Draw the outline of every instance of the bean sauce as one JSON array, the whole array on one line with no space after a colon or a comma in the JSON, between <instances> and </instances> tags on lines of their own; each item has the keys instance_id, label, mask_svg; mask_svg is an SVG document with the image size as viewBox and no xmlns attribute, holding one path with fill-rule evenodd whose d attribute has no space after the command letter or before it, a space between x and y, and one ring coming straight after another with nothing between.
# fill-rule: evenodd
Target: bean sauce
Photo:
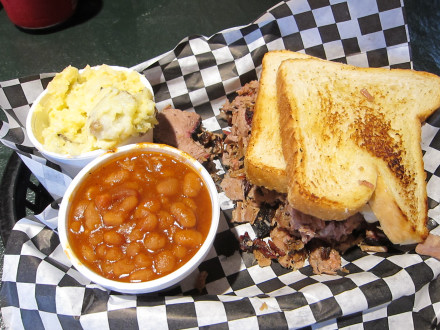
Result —
<instances>
[{"instance_id":1,"label":"bean sauce","mask_svg":"<svg viewBox=\"0 0 440 330\"><path fill-rule=\"evenodd\" d=\"M97 273L111 280L127 282L141 282L158 278L176 270L188 261L198 250L206 238L211 224L212 210L209 192L199 173L184 163L164 153L136 151L128 156L122 156L111 161L88 175L74 197L68 221L68 240L74 252L83 263Z\"/></svg>"}]
</instances>

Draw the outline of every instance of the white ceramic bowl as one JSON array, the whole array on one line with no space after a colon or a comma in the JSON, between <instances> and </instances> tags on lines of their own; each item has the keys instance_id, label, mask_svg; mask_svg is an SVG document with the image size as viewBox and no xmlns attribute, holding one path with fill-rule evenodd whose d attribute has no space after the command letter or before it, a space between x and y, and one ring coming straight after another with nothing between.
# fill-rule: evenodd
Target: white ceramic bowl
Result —
<instances>
[{"instance_id":1,"label":"white ceramic bowl","mask_svg":"<svg viewBox=\"0 0 440 330\"><path fill-rule=\"evenodd\" d=\"M36 116L34 116L35 110L37 105L47 92L47 88L39 95L32 105L28 113L26 120L26 130L28 137L31 142L44 157L54 163L59 165L63 171L73 178L83 167L98 156L106 152L105 150L100 149L84 153L77 156L71 156L69 155L56 153L45 149L33 132L36 131L41 130L41 127L36 127ZM142 135L130 138L120 143L119 146L141 142L153 142L153 129L150 129L149 131ZM142 75L140 75L141 82L148 88L153 96L154 101L154 96L152 87L148 80ZM116 66L108 66L113 69L120 71L133 71L132 69ZM100 66L96 66L91 68L96 70ZM79 70L80 74L84 70Z\"/></svg>"},{"instance_id":2,"label":"white ceramic bowl","mask_svg":"<svg viewBox=\"0 0 440 330\"><path fill-rule=\"evenodd\" d=\"M168 288L176 284L193 272L204 259L212 247L217 231L219 222L220 210L218 195L216 187L210 175L204 167L196 160L186 153L173 147L167 145L151 143L140 143L118 147L115 151L105 153L93 160L80 171L70 184L62 200L58 217L58 231L61 244L64 251L76 269L86 277L92 281L108 289L123 293L134 294L153 292ZM211 225L207 236L203 244L193 257L175 271L157 279L144 282L130 283L111 280L104 277L91 270L80 261L73 251L69 243L67 235L67 223L71 205L71 201L75 195L84 179L92 172L112 159L128 154L132 151L140 149L146 151L154 151L168 154L179 159L193 168L200 173L209 191L212 209L212 214Z\"/></svg>"}]
</instances>

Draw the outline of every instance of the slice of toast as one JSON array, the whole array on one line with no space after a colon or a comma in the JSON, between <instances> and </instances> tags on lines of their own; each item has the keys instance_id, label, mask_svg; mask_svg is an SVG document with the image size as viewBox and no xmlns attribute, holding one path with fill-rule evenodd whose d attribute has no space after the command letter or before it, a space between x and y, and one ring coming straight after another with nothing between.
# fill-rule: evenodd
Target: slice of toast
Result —
<instances>
[{"instance_id":1,"label":"slice of toast","mask_svg":"<svg viewBox=\"0 0 440 330\"><path fill-rule=\"evenodd\" d=\"M279 50L266 53L263 57L259 88L252 123L252 131L249 143L244 160L245 169L248 180L254 184L283 193L287 192L286 164L282 154L279 124L279 114L277 108L276 78L279 65L285 60L290 59L312 58L311 56L286 50Z\"/></svg>"},{"instance_id":2,"label":"slice of toast","mask_svg":"<svg viewBox=\"0 0 440 330\"><path fill-rule=\"evenodd\" d=\"M427 194L421 147L421 123L440 106L440 77L428 73L402 69L360 68L344 64L312 59L285 60L279 67L277 78L278 105L283 153L286 163L288 201L296 209L325 220L342 220L359 211L368 203L388 238L394 243L407 244L423 241L428 233L426 226L427 216Z\"/></svg>"}]
</instances>

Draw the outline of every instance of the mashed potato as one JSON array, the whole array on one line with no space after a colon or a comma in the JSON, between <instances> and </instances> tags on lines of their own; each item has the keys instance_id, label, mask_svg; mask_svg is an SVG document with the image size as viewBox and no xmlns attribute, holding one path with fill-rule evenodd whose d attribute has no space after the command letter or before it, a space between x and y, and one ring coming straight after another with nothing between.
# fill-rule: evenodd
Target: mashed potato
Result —
<instances>
[{"instance_id":1,"label":"mashed potato","mask_svg":"<svg viewBox=\"0 0 440 330\"><path fill-rule=\"evenodd\" d=\"M134 71L120 71L105 65L93 68L88 66L80 73L78 69L70 66L59 72L48 85L46 94L36 106L34 115L35 123L34 127L42 127L34 134L47 151L75 156L92 150L113 148L126 139L138 136L153 128L157 122L155 116L155 104L150 90L142 83L140 74Z\"/></svg>"}]
</instances>

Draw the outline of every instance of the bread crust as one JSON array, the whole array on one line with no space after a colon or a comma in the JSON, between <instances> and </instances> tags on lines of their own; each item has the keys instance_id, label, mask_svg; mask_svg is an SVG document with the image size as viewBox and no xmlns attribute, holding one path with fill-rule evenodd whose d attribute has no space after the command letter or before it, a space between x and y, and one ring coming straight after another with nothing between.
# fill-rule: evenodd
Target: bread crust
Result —
<instances>
[{"instance_id":1,"label":"bread crust","mask_svg":"<svg viewBox=\"0 0 440 330\"><path fill-rule=\"evenodd\" d=\"M401 244L409 244L418 243L424 241L428 235L428 230L426 226L426 222L427 218L417 224L412 224L410 220L402 211L390 192L387 187L382 176L379 176L377 182L376 188L372 197L369 202L370 207L375 215L380 221L381 227L385 234L391 242L395 242ZM425 199L425 203L427 203L427 199Z\"/></svg>"},{"instance_id":2,"label":"bread crust","mask_svg":"<svg viewBox=\"0 0 440 330\"><path fill-rule=\"evenodd\" d=\"M251 136L244 160L244 164L247 178L253 184L283 193L287 193L287 186L286 165L281 146L281 141L279 125L279 114L277 108L276 75L280 64L287 59L312 58L311 56L286 50L279 50L266 53L262 62L262 72L260 78L260 84L253 117Z\"/></svg>"}]
</instances>

